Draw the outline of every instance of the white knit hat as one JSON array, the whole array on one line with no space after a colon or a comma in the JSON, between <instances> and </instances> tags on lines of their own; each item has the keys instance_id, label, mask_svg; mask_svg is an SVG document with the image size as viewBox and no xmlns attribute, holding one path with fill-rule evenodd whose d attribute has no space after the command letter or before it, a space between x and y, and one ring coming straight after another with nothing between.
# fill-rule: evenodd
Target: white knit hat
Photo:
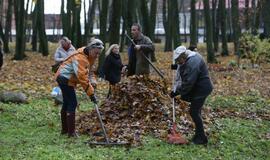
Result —
<instances>
[{"instance_id":1,"label":"white knit hat","mask_svg":"<svg viewBox=\"0 0 270 160\"><path fill-rule=\"evenodd\" d=\"M93 39L87 46L87 47L94 48L104 49L104 45L102 41L99 39Z\"/></svg>"},{"instance_id":2,"label":"white knit hat","mask_svg":"<svg viewBox=\"0 0 270 160\"><path fill-rule=\"evenodd\" d=\"M177 47L174 51L173 58L175 61L181 54L186 52L186 50L187 50L185 46L181 46Z\"/></svg>"}]
</instances>

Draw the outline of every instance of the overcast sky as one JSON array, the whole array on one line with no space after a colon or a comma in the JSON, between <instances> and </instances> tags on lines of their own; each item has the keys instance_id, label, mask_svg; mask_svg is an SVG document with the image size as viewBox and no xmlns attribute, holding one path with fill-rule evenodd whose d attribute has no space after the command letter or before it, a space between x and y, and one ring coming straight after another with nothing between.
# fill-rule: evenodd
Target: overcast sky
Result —
<instances>
[{"instance_id":1,"label":"overcast sky","mask_svg":"<svg viewBox=\"0 0 270 160\"><path fill-rule=\"evenodd\" d=\"M43 1L45 2L45 13L55 13L60 14L61 0L47 0Z\"/></svg>"}]
</instances>

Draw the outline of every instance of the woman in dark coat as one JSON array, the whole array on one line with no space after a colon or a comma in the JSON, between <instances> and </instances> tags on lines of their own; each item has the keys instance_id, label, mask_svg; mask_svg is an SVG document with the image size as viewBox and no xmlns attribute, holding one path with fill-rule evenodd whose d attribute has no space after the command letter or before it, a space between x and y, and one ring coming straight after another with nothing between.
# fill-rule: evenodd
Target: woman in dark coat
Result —
<instances>
[{"instance_id":1,"label":"woman in dark coat","mask_svg":"<svg viewBox=\"0 0 270 160\"><path fill-rule=\"evenodd\" d=\"M118 44L114 44L110 46L110 47L105 54L106 57L104 62L103 69L105 76L105 80L109 81L110 85L109 92L107 98L111 93L111 86L116 84L116 83L120 82L121 78L121 75L124 71L126 67L122 64L121 55L120 57L119 50L119 46Z\"/></svg>"}]
</instances>

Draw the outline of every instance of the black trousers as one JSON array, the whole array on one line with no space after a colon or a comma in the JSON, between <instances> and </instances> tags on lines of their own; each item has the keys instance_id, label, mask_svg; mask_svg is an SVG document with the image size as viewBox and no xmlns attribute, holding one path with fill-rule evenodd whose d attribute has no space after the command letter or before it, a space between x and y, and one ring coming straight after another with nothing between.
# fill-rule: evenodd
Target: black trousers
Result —
<instances>
[{"instance_id":1,"label":"black trousers","mask_svg":"<svg viewBox=\"0 0 270 160\"><path fill-rule=\"evenodd\" d=\"M205 98L195 99L197 100L192 100L190 106L190 114L195 124L195 135L205 135L203 124L203 121L201 115L201 111L206 98L205 96Z\"/></svg>"},{"instance_id":2,"label":"black trousers","mask_svg":"<svg viewBox=\"0 0 270 160\"><path fill-rule=\"evenodd\" d=\"M74 87L70 86L67 85L67 81L69 81L64 77L59 76L58 78L57 76L57 81L62 92L63 97L63 101L62 110L68 112L73 112L71 113L75 112L77 105L78 105L75 91Z\"/></svg>"}]
</instances>

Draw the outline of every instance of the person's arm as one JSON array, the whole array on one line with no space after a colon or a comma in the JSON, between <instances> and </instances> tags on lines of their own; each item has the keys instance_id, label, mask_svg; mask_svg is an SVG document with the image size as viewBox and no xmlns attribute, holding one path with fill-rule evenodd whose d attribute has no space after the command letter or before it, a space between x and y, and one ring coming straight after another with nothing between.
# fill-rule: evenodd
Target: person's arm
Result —
<instances>
[{"instance_id":1,"label":"person's arm","mask_svg":"<svg viewBox=\"0 0 270 160\"><path fill-rule=\"evenodd\" d=\"M56 53L55 51L54 58L55 62L61 62L65 59L62 57L61 56L61 52L59 48L57 48Z\"/></svg>"},{"instance_id":2,"label":"person's arm","mask_svg":"<svg viewBox=\"0 0 270 160\"><path fill-rule=\"evenodd\" d=\"M88 67L87 69L88 64L87 60L81 59L80 57L75 59L72 61L73 69L74 67L74 72L79 82L88 96L90 96L94 94L94 89L90 82L88 77L89 73Z\"/></svg>"},{"instance_id":3,"label":"person's arm","mask_svg":"<svg viewBox=\"0 0 270 160\"><path fill-rule=\"evenodd\" d=\"M151 40L147 37L146 36L145 41L143 44L140 44L140 49L144 51L145 52L154 52L155 50L154 46Z\"/></svg>"}]
</instances>

